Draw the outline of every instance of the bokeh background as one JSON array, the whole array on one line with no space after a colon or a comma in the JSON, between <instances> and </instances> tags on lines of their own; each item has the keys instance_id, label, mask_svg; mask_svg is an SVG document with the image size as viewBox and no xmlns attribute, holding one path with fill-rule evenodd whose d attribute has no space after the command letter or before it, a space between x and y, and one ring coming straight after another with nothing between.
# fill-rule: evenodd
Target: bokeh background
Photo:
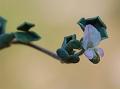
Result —
<instances>
[{"instance_id":1,"label":"bokeh background","mask_svg":"<svg viewBox=\"0 0 120 89\"><path fill-rule=\"evenodd\" d=\"M104 50L105 54L100 63L96 65L92 64L85 56L81 56L81 61L77 64L62 64L58 61L46 55L31 48L20 45L15 45L9 48L0 51L0 89L120 89L120 45L119 47L120 41L120 0L0 0L0 16L2 16L8 20L6 30L7 28L7 32L11 32L16 30L16 27L25 21L36 23L36 27L32 30L34 30L42 36L41 40L34 43L46 48L54 52L60 47L63 40L63 37L72 34L76 33L79 40L83 33L80 27L76 24L81 17L89 18L88 17L100 16L108 28L107 30L109 35L109 39L103 41L100 45Z\"/></svg>"}]
</instances>

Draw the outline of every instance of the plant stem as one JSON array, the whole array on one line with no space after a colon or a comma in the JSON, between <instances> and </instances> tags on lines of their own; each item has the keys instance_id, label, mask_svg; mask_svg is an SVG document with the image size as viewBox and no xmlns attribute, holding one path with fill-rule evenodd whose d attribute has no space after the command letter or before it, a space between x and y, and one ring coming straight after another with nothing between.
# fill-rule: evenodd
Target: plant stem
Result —
<instances>
[{"instance_id":1,"label":"plant stem","mask_svg":"<svg viewBox=\"0 0 120 89\"><path fill-rule=\"evenodd\" d=\"M38 46L32 43L26 43L17 41L13 41L12 44L21 44L27 46L28 46L42 52L52 57L53 58L60 60L61 58L55 53L51 52L51 51L44 48L40 46Z\"/></svg>"},{"instance_id":2,"label":"plant stem","mask_svg":"<svg viewBox=\"0 0 120 89\"><path fill-rule=\"evenodd\" d=\"M62 60L57 54L51 51L40 46L38 46L32 43L26 43L18 41L13 41L12 44L21 44L27 46L28 46L42 52L50 56L51 57L56 59L60 61L61 60ZM82 49L79 53L78 51L78 55L82 55L83 54L83 50Z\"/></svg>"}]
</instances>

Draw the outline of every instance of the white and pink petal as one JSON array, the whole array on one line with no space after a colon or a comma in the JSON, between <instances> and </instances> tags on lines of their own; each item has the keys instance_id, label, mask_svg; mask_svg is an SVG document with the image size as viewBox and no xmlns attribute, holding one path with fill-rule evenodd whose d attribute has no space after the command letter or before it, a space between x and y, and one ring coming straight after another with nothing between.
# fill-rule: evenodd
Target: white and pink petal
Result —
<instances>
[{"instance_id":1,"label":"white and pink petal","mask_svg":"<svg viewBox=\"0 0 120 89\"><path fill-rule=\"evenodd\" d=\"M93 59L94 57L95 55L96 57L95 51L91 48L90 48L84 52L84 55L89 59Z\"/></svg>"},{"instance_id":2,"label":"white and pink petal","mask_svg":"<svg viewBox=\"0 0 120 89\"><path fill-rule=\"evenodd\" d=\"M103 57L104 56L104 52L102 48L98 48L96 49L98 54L99 54L100 57Z\"/></svg>"},{"instance_id":3,"label":"white and pink petal","mask_svg":"<svg viewBox=\"0 0 120 89\"><path fill-rule=\"evenodd\" d=\"M83 48L85 49L95 47L100 43L101 39L100 31L99 33L98 30L93 26L89 24L90 25L86 25L83 38Z\"/></svg>"}]
</instances>

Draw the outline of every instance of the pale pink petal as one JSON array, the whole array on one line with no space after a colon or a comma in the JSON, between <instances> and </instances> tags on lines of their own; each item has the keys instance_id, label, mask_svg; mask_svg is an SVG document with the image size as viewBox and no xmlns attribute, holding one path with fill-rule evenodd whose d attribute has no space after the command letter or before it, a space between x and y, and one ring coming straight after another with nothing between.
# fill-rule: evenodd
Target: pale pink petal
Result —
<instances>
[{"instance_id":1,"label":"pale pink petal","mask_svg":"<svg viewBox=\"0 0 120 89\"><path fill-rule=\"evenodd\" d=\"M83 38L83 45L84 49L91 48L96 46L100 43L101 39L101 36L99 31L93 26L89 24L87 25L86 25Z\"/></svg>"},{"instance_id":2,"label":"pale pink petal","mask_svg":"<svg viewBox=\"0 0 120 89\"><path fill-rule=\"evenodd\" d=\"M92 59L95 55L95 53L93 49L89 49L85 51L84 54L88 59Z\"/></svg>"},{"instance_id":3,"label":"pale pink petal","mask_svg":"<svg viewBox=\"0 0 120 89\"><path fill-rule=\"evenodd\" d=\"M104 52L102 48L97 48L97 52L101 58L102 57L104 56Z\"/></svg>"}]
</instances>

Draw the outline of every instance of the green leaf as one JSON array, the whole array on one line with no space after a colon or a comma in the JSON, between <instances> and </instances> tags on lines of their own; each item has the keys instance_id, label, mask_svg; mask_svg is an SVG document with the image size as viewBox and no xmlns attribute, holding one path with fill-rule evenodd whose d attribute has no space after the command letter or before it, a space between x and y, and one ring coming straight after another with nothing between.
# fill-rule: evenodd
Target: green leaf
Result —
<instances>
[{"instance_id":1,"label":"green leaf","mask_svg":"<svg viewBox=\"0 0 120 89\"><path fill-rule=\"evenodd\" d=\"M17 27L17 30L24 31L28 31L33 27L36 25L28 22L24 22L24 23Z\"/></svg>"},{"instance_id":2,"label":"green leaf","mask_svg":"<svg viewBox=\"0 0 120 89\"><path fill-rule=\"evenodd\" d=\"M78 53L70 55L68 53L64 48L60 48L57 50L57 54L61 59L59 60L63 63L78 63L80 59Z\"/></svg>"},{"instance_id":3,"label":"green leaf","mask_svg":"<svg viewBox=\"0 0 120 89\"><path fill-rule=\"evenodd\" d=\"M14 39L14 34L12 33L7 34L9 33L0 35L0 49L10 46L11 41Z\"/></svg>"},{"instance_id":4,"label":"green leaf","mask_svg":"<svg viewBox=\"0 0 120 89\"><path fill-rule=\"evenodd\" d=\"M6 19L5 19L2 17L0 17L0 35L5 33L5 29L6 23L7 22Z\"/></svg>"},{"instance_id":5,"label":"green leaf","mask_svg":"<svg viewBox=\"0 0 120 89\"><path fill-rule=\"evenodd\" d=\"M32 41L36 41L42 38L36 33L34 32L16 32L15 35L16 40L22 42L28 43Z\"/></svg>"},{"instance_id":6,"label":"green leaf","mask_svg":"<svg viewBox=\"0 0 120 89\"><path fill-rule=\"evenodd\" d=\"M67 46L73 49L80 49L81 47L80 41L78 40L70 40L72 41L68 42Z\"/></svg>"},{"instance_id":7,"label":"green leaf","mask_svg":"<svg viewBox=\"0 0 120 89\"><path fill-rule=\"evenodd\" d=\"M66 59L66 63L78 63L80 60L79 56L75 54L73 55L71 55L67 61Z\"/></svg>"},{"instance_id":8,"label":"green leaf","mask_svg":"<svg viewBox=\"0 0 120 89\"><path fill-rule=\"evenodd\" d=\"M56 49L58 50L56 51L58 56L63 59L69 58L68 57L69 55L67 51L63 48L58 48L60 49Z\"/></svg>"},{"instance_id":9,"label":"green leaf","mask_svg":"<svg viewBox=\"0 0 120 89\"><path fill-rule=\"evenodd\" d=\"M72 34L74 35L71 35L64 37L64 40L62 46L64 48L67 46L68 42L72 40L76 40L76 34Z\"/></svg>"}]
</instances>

